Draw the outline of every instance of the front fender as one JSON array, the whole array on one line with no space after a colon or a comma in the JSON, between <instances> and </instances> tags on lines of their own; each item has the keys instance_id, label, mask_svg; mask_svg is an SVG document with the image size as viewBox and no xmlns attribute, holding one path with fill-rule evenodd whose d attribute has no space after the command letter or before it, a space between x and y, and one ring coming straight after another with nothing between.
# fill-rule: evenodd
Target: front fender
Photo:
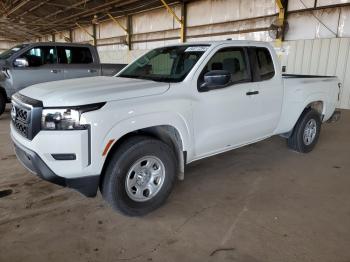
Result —
<instances>
[{"instance_id":1,"label":"front fender","mask_svg":"<svg viewBox=\"0 0 350 262\"><path fill-rule=\"evenodd\" d=\"M183 147L183 151L187 151L188 156L193 154L192 149L191 142L191 132L188 124L185 118L179 114L172 112L158 112L156 113L152 113L135 116L127 119L122 120L114 125L109 131L103 140L100 146L101 150L100 152L104 151L109 141L113 140L113 144L121 138L127 134L141 129L158 126L171 126L177 130L181 138Z\"/></svg>"}]
</instances>

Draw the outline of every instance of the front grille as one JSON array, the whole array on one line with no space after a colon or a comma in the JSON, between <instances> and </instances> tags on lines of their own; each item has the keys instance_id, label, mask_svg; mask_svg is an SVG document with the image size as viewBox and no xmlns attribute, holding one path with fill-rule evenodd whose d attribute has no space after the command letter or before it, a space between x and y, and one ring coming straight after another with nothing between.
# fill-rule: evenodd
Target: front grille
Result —
<instances>
[{"instance_id":1,"label":"front grille","mask_svg":"<svg viewBox=\"0 0 350 262\"><path fill-rule=\"evenodd\" d=\"M28 125L26 125L20 122L15 122L14 124L17 131L23 136L27 138L28 138Z\"/></svg>"},{"instance_id":2,"label":"front grille","mask_svg":"<svg viewBox=\"0 0 350 262\"><path fill-rule=\"evenodd\" d=\"M11 116L13 125L19 134L26 138L30 140L34 138L35 135L40 131L42 106L41 102L24 96L17 93L12 98L12 105Z\"/></svg>"},{"instance_id":3,"label":"front grille","mask_svg":"<svg viewBox=\"0 0 350 262\"><path fill-rule=\"evenodd\" d=\"M17 114L16 115L17 119L23 122L28 123L29 121L29 119L30 111L22 109L17 107L17 112L16 110Z\"/></svg>"},{"instance_id":4,"label":"front grille","mask_svg":"<svg viewBox=\"0 0 350 262\"><path fill-rule=\"evenodd\" d=\"M11 113L11 115L14 126L19 133L23 136L27 138L29 134L28 130L30 129L31 117L31 109L30 107L26 107L19 102L17 101L13 103Z\"/></svg>"}]
</instances>

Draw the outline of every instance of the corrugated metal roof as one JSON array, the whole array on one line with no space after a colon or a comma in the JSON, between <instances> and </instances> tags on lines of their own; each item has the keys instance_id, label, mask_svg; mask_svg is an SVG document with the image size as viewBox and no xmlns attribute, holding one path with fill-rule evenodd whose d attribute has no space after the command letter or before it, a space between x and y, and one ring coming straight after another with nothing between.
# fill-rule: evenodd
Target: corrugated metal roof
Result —
<instances>
[{"instance_id":1,"label":"corrugated metal roof","mask_svg":"<svg viewBox=\"0 0 350 262\"><path fill-rule=\"evenodd\" d=\"M20 41L24 41L76 27L76 23L83 25L90 25L101 20L108 19L107 12L117 17L139 12L162 6L161 1L157 0L84 0L77 1L73 0L14 0L12 1L0 1L0 37L12 40ZM183 1L188 2L189 0L178 1L171 0L167 0L168 4L178 3Z\"/></svg>"}]
</instances>

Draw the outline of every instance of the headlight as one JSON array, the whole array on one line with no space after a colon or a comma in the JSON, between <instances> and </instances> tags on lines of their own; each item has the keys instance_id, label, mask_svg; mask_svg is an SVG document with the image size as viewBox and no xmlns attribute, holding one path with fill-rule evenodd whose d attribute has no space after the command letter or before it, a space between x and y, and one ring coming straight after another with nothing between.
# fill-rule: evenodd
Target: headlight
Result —
<instances>
[{"instance_id":1,"label":"headlight","mask_svg":"<svg viewBox=\"0 0 350 262\"><path fill-rule=\"evenodd\" d=\"M74 130L79 129L77 130L85 129L85 125L80 125L80 113L78 110L70 109L44 109L42 113L42 119L41 124L42 130Z\"/></svg>"},{"instance_id":2,"label":"headlight","mask_svg":"<svg viewBox=\"0 0 350 262\"><path fill-rule=\"evenodd\" d=\"M42 130L82 130L87 128L87 125L81 124L80 121L81 114L91 111L98 110L106 104L104 103L99 103L95 104L92 104L84 106L62 109L47 108L47 109L44 108L42 112L41 127Z\"/></svg>"}]
</instances>

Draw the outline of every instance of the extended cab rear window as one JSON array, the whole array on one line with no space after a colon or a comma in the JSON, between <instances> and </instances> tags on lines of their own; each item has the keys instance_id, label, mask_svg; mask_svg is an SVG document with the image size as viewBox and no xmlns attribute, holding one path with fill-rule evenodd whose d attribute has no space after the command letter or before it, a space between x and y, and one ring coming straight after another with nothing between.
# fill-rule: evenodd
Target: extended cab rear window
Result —
<instances>
[{"instance_id":1,"label":"extended cab rear window","mask_svg":"<svg viewBox=\"0 0 350 262\"><path fill-rule=\"evenodd\" d=\"M259 79L257 80L263 81L268 80L274 77L275 73L275 71L273 61L270 52L267 48L265 48L255 47L253 53L255 56L257 75Z\"/></svg>"}]
</instances>

